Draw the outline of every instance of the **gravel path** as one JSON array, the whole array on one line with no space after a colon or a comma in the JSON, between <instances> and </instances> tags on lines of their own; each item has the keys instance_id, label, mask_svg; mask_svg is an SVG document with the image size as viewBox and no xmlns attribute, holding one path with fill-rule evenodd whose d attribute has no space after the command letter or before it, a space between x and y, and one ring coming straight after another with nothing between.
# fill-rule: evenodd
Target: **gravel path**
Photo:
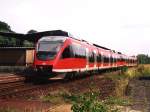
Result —
<instances>
[{"instance_id":1,"label":"gravel path","mask_svg":"<svg viewBox=\"0 0 150 112\"><path fill-rule=\"evenodd\" d=\"M135 79L130 82L131 92L131 98L132 98L134 103L133 104L131 107L134 111L135 110L143 112L150 112L150 77L145 78L144 76L143 78Z\"/></svg>"}]
</instances>

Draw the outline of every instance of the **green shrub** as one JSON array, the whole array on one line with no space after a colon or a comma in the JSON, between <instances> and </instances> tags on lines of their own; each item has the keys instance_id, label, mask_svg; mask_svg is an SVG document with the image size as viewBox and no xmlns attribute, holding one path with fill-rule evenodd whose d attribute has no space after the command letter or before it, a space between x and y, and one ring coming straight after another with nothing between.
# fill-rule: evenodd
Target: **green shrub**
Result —
<instances>
[{"instance_id":1,"label":"green shrub","mask_svg":"<svg viewBox=\"0 0 150 112\"><path fill-rule=\"evenodd\" d=\"M79 95L69 94L65 94L64 98L69 99L67 100L71 100L72 104L73 104L71 108L72 111L75 112L120 112L118 108L114 106L116 105L120 105L120 104L124 105L128 103L125 103L128 101L124 100L118 99L112 97L105 100L100 100L99 97L100 93L98 92L92 92L94 91L86 93Z\"/></svg>"},{"instance_id":2,"label":"green shrub","mask_svg":"<svg viewBox=\"0 0 150 112\"><path fill-rule=\"evenodd\" d=\"M107 111L108 109L108 108L103 102L98 100L97 93L90 92L92 93L86 93L82 95L80 95L73 100L73 104L71 108L72 111L75 112L109 112Z\"/></svg>"},{"instance_id":3,"label":"green shrub","mask_svg":"<svg viewBox=\"0 0 150 112\"><path fill-rule=\"evenodd\" d=\"M121 68L121 73L123 73L123 74L129 69L127 68L129 67L125 66Z\"/></svg>"}]
</instances>

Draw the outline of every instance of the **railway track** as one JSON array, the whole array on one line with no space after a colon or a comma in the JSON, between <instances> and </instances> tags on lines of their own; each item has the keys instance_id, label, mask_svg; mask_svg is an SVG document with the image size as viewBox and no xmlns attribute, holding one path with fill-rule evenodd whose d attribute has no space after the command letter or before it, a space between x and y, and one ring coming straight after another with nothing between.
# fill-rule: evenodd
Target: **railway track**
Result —
<instances>
[{"instance_id":1,"label":"railway track","mask_svg":"<svg viewBox=\"0 0 150 112\"><path fill-rule=\"evenodd\" d=\"M42 78L42 79L41 81L39 76L38 78L36 77L26 77L28 78L21 76L9 75L7 76L0 76L0 98L2 99L6 98L10 98L17 95L23 95L29 92L29 91L40 90L45 88L45 89L53 83L58 82L61 80L59 79L49 81L47 78L47 80Z\"/></svg>"},{"instance_id":2,"label":"railway track","mask_svg":"<svg viewBox=\"0 0 150 112\"><path fill-rule=\"evenodd\" d=\"M39 91L42 92L44 91L49 92L46 90L50 89L51 90L55 89L56 85L59 88L62 83L66 83L66 82L68 83L73 81L71 80L64 80L61 78L51 78L49 81L49 79L45 77L46 78L40 77L29 77L31 76L24 78L26 77L7 76L9 77L3 77L1 78L0 76L0 99L11 98L13 98L13 96L18 96L16 97L22 96L26 96L26 94L28 94L31 90L31 92L35 91Z\"/></svg>"},{"instance_id":3,"label":"railway track","mask_svg":"<svg viewBox=\"0 0 150 112\"><path fill-rule=\"evenodd\" d=\"M36 78L38 77L32 77L28 78L31 80L28 81L27 82L25 77L15 76L11 75L7 77L0 77L0 98L2 99L9 98L13 98L14 95L16 97L21 96L25 96L26 98L26 94L27 95L31 92L38 91L42 92L44 91L48 92L48 90L53 90L60 87L60 85L67 85L65 84L64 84L64 80L60 79L54 79L54 78L51 80L40 80L40 77ZM74 83L77 81L73 81L74 79L72 80L67 80L67 83L65 80L65 83L69 84L70 83ZM104 77L104 73L103 75L99 75L102 77ZM81 77L80 79L76 79L78 80L82 79ZM83 79L85 78L84 76Z\"/></svg>"},{"instance_id":4,"label":"railway track","mask_svg":"<svg viewBox=\"0 0 150 112\"><path fill-rule=\"evenodd\" d=\"M3 74L5 75L1 75L0 78L0 97L1 97L5 95L11 93L9 92L14 92L18 90L18 88L20 88L24 86L25 77L21 76L19 76L11 74Z\"/></svg>"},{"instance_id":5,"label":"railway track","mask_svg":"<svg viewBox=\"0 0 150 112\"><path fill-rule=\"evenodd\" d=\"M7 74L5 75L1 75L0 78L0 85L3 84L12 82L23 81L25 80L25 77L21 76L19 76L11 74Z\"/></svg>"}]
</instances>

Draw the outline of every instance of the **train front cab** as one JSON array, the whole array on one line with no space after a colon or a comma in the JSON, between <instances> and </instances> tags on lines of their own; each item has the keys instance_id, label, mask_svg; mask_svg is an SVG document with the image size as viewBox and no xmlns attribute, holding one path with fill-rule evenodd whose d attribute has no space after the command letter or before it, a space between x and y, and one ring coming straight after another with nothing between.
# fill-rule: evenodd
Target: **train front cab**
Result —
<instances>
[{"instance_id":1,"label":"train front cab","mask_svg":"<svg viewBox=\"0 0 150 112\"><path fill-rule=\"evenodd\" d=\"M59 58L60 54L60 53L64 47L64 43L66 43L65 40L66 42L66 37L58 36L50 36L46 37L42 37L37 43L35 52L34 57L34 68L39 72L47 72L51 73L55 65Z\"/></svg>"}]
</instances>

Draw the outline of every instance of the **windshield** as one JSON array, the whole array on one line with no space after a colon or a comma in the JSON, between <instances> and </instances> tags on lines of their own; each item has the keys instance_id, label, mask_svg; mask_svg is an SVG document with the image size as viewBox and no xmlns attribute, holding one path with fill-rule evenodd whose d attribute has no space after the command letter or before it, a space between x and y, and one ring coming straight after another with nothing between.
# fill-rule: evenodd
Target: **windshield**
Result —
<instances>
[{"instance_id":1,"label":"windshield","mask_svg":"<svg viewBox=\"0 0 150 112\"><path fill-rule=\"evenodd\" d=\"M60 36L44 36L46 37L41 37L43 38L39 39L37 46L37 50L36 48L37 52L36 55L39 60L50 60L54 59L56 55L59 51L61 48L63 44L66 39L66 37Z\"/></svg>"},{"instance_id":2,"label":"windshield","mask_svg":"<svg viewBox=\"0 0 150 112\"><path fill-rule=\"evenodd\" d=\"M38 46L38 51L45 51L50 52L48 51L54 52L58 52L59 51L62 44L62 42L56 41L43 41L39 43Z\"/></svg>"},{"instance_id":3,"label":"windshield","mask_svg":"<svg viewBox=\"0 0 150 112\"><path fill-rule=\"evenodd\" d=\"M62 41L40 41L37 48L37 58L41 60L49 60L54 59L57 53L60 49L62 45Z\"/></svg>"}]
</instances>

